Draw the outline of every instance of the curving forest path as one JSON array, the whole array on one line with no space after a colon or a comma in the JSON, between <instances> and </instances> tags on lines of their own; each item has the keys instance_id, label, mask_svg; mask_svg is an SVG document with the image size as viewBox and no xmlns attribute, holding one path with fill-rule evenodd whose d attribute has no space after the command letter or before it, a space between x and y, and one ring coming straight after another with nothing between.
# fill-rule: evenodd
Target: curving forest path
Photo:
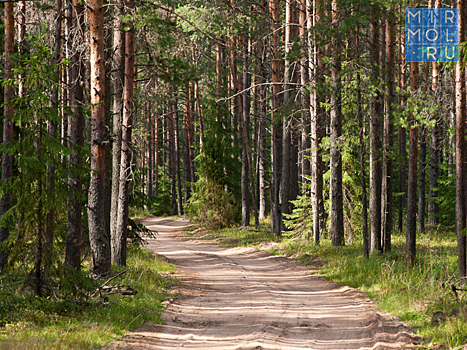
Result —
<instances>
[{"instance_id":1,"label":"curving forest path","mask_svg":"<svg viewBox=\"0 0 467 350\"><path fill-rule=\"evenodd\" d=\"M377 312L368 298L359 290L329 282L323 277L314 274L294 261L251 248L235 248L216 245L183 236L174 231L189 225L185 220L150 217L143 221L147 227L158 232L157 238L149 242L148 249L167 258L177 269L177 278L182 279L178 291L182 296L171 301L163 316L167 324L141 328L131 333L121 341L112 345L113 349L266 349L398 349L417 348L413 344L416 340L411 331L395 318Z\"/></svg>"}]
</instances>

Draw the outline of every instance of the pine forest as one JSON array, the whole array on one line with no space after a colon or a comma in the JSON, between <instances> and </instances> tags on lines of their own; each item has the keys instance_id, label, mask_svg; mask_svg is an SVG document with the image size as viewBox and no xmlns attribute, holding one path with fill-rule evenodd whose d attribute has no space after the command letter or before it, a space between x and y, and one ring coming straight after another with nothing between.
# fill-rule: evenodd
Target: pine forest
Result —
<instances>
[{"instance_id":1,"label":"pine forest","mask_svg":"<svg viewBox=\"0 0 467 350\"><path fill-rule=\"evenodd\" d=\"M444 344L446 349L466 344L467 286L467 170L466 111L467 1L345 0L37 0L17 1L1 0L2 89L1 173L0 192L0 344L14 336L8 325L17 325L25 314L82 314L84 309L113 307L122 298L137 300L134 279L150 273L133 261L138 253L151 261L142 248L147 237L159 240L144 224L148 217L186 218L203 233L242 232L230 244L250 244L267 235L270 244L286 244L275 253L312 261L316 252L327 278L361 289L380 301L392 292L404 291L404 311L387 310L410 322L427 342ZM405 8L450 8L459 10L459 62L406 62ZM25 328L39 327L45 316L29 316ZM367 283L372 270L378 269L374 290ZM135 312L129 319L143 324L145 313ZM37 311L16 311L22 303ZM337 271L345 265L348 270L345 279ZM82 349L61 342L57 348ZM5 348L22 348L17 339ZM115 277L127 279L109 288ZM423 302L414 309L414 294Z\"/></svg>"}]
</instances>

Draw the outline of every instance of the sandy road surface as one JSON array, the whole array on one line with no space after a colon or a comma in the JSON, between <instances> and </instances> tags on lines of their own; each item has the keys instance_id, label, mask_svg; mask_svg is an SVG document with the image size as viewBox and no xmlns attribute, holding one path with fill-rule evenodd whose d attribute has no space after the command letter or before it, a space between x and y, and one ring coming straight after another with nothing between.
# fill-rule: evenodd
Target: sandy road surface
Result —
<instances>
[{"instance_id":1,"label":"sandy road surface","mask_svg":"<svg viewBox=\"0 0 467 350\"><path fill-rule=\"evenodd\" d=\"M131 333L122 341L113 345L113 349L288 349L396 349L413 348L411 331L393 318L379 314L372 308L370 300L360 291L328 282L323 277L311 275L309 271L293 261L250 248L229 248L187 238L171 232L188 224L181 219L172 221L162 218L149 218L143 222L150 228L159 232L156 239L149 242L149 249L168 258L177 268L177 277L182 280L180 291L185 297L177 298L168 307L164 315L166 325L146 327Z\"/></svg>"}]
</instances>

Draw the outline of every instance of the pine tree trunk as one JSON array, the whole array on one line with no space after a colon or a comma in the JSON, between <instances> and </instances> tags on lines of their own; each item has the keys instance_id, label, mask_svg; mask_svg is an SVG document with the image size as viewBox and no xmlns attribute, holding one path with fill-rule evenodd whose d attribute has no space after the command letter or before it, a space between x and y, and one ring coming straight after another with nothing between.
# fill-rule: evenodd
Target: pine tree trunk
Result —
<instances>
[{"instance_id":1,"label":"pine tree trunk","mask_svg":"<svg viewBox=\"0 0 467 350\"><path fill-rule=\"evenodd\" d=\"M367 186L366 179L365 138L365 123L364 116L362 112L362 100L361 79L360 72L357 70L356 80L357 79L356 103L357 113L357 117L359 125L359 130L360 160L360 179L362 195L361 193L362 209L362 225L363 247L364 258L369 259L369 251L368 218ZM360 60L360 27L357 25L356 40L356 59Z\"/></svg>"},{"instance_id":2,"label":"pine tree trunk","mask_svg":"<svg viewBox=\"0 0 467 350\"><path fill-rule=\"evenodd\" d=\"M258 213L254 189L254 183L252 167L251 154L249 145L250 135L250 117L251 95L250 91L251 81L251 76L248 71L250 63L249 58L250 53L249 50L249 33L243 37L243 84L244 93L243 94L243 109L242 107L243 115L242 120L243 128L242 147L242 181L246 180L247 182L244 187L246 192L245 196L247 200L247 216L245 222L247 227L249 226L250 216L250 199L249 184L251 191L251 196L253 204L253 209L255 220L255 227L257 228L259 224ZM246 163L246 170L243 165ZM244 170L246 171L246 175L243 174Z\"/></svg>"},{"instance_id":3,"label":"pine tree trunk","mask_svg":"<svg viewBox=\"0 0 467 350\"><path fill-rule=\"evenodd\" d=\"M284 51L285 55L284 66L284 104L283 108L284 114L282 118L282 168L280 194L281 194L281 210L282 214L280 223L281 231L285 230L284 224L285 214L290 214L290 192L292 181L290 174L291 172L291 148L292 120L289 116L294 98L293 100L290 93L291 85L288 84L291 82L291 67L289 58L289 54L291 42L292 10L292 0L286 1L285 26L285 36Z\"/></svg>"},{"instance_id":4,"label":"pine tree trunk","mask_svg":"<svg viewBox=\"0 0 467 350\"><path fill-rule=\"evenodd\" d=\"M387 252L391 250L391 234L393 223L393 198L392 194L393 188L393 183L392 179L393 167L394 128L393 115L393 105L395 101L395 50L396 46L395 37L395 19L390 12L387 22L386 31L386 53L387 91L387 95L385 99L386 104L385 109L384 127L383 178L382 190L383 188L382 200L384 204L382 212L382 251Z\"/></svg>"},{"instance_id":5,"label":"pine tree trunk","mask_svg":"<svg viewBox=\"0 0 467 350\"><path fill-rule=\"evenodd\" d=\"M379 34L378 11L373 6L372 11L372 20L370 24L370 32L372 72L372 79L373 91L370 98L370 192L369 196L370 236L370 252L374 254L377 250L381 250L381 198L382 176L381 153L382 146L381 141L382 137L381 132L380 99L380 95L376 87L379 79L379 49Z\"/></svg>"},{"instance_id":6,"label":"pine tree trunk","mask_svg":"<svg viewBox=\"0 0 467 350\"><path fill-rule=\"evenodd\" d=\"M118 246L117 226L118 204L120 180L122 137L122 124L123 102L124 71L125 67L125 33L123 29L122 19L124 12L121 0L117 5L113 42L114 60L114 69L112 82L114 95L113 106L113 135L114 139L112 153L112 173L111 196L110 226L111 240L111 247L112 263L117 264L115 257Z\"/></svg>"},{"instance_id":7,"label":"pine tree trunk","mask_svg":"<svg viewBox=\"0 0 467 350\"><path fill-rule=\"evenodd\" d=\"M456 114L456 232L458 244L458 260L459 276L462 277L466 276L466 236L465 232L466 224L466 195L465 191L466 183L466 168L465 164L466 158L465 146L466 148L465 135L466 111L465 101L466 97L466 89L463 68L463 56L460 52L459 60L456 64L455 72ZM464 0L457 0L457 7L459 10L459 43L464 42L465 38L464 29L465 31L465 4Z\"/></svg>"},{"instance_id":8,"label":"pine tree trunk","mask_svg":"<svg viewBox=\"0 0 467 350\"><path fill-rule=\"evenodd\" d=\"M437 201L438 195L437 189L439 185L438 183L439 175L439 168L441 149L441 142L442 118L438 114L436 110L433 114L433 118L435 118L435 126L431 131L431 142L430 165L430 171L428 203L428 225L433 226L439 224L439 206ZM432 89L435 100L437 103L439 101L440 87L439 77L440 73L440 63L436 62L432 62ZM435 0L435 8L441 8L441 0Z\"/></svg>"},{"instance_id":9,"label":"pine tree trunk","mask_svg":"<svg viewBox=\"0 0 467 350\"><path fill-rule=\"evenodd\" d=\"M71 112L68 123L71 152L69 158L69 162L71 170L68 176L68 182L70 186L70 192L68 204L67 219L67 231L65 261L66 264L76 269L80 269L81 259L81 249L83 239L81 229L82 203L83 190L82 185L82 178L78 171L83 163L83 155L80 149L84 143L84 117L82 108L84 101L82 84L75 82L82 82L83 78L82 73L83 67L80 53L76 47L70 46L72 42L78 43L82 42L83 38L79 36L72 41L70 36L68 39L68 53L73 55L67 59L71 62L68 71L68 99ZM77 0L73 0L73 4L69 0L67 11L67 23L68 33L72 33L77 27L82 28L84 13L84 8Z\"/></svg>"},{"instance_id":10,"label":"pine tree trunk","mask_svg":"<svg viewBox=\"0 0 467 350\"><path fill-rule=\"evenodd\" d=\"M59 85L61 76L61 72L58 66L61 60L62 40L62 0L57 0L57 9L55 23L54 52L53 60L54 64L57 69L56 75L54 78L54 86L52 87L51 106L52 111L59 116L60 114L59 101ZM47 265L50 265L52 251L53 247L55 223L55 211L53 207L47 209L45 236L44 236L46 245L45 253L45 257L47 260ZM55 167L52 165L48 165L47 170L47 191L50 193L55 193ZM48 124L48 132L51 138L55 139L57 136L57 122L54 120L50 120ZM20 27L25 27L25 18L24 14L25 8L25 3L23 2L24 7L21 10L23 19Z\"/></svg>"},{"instance_id":11,"label":"pine tree trunk","mask_svg":"<svg viewBox=\"0 0 467 350\"><path fill-rule=\"evenodd\" d=\"M264 220L267 215L267 187L266 174L267 170L266 157L266 139L267 135L266 116L266 87L263 85L259 86L259 84L265 83L266 69L264 57L265 57L264 51L267 49L262 40L260 40L257 45L257 70L260 74L255 74L254 78L256 87L255 90L255 104L257 105L258 117L258 126L257 157L258 169L257 173L258 201L258 220ZM268 0L261 0L260 12L264 15L261 23L262 27L266 27L266 23L265 19L267 15Z\"/></svg>"},{"instance_id":12,"label":"pine tree trunk","mask_svg":"<svg viewBox=\"0 0 467 350\"><path fill-rule=\"evenodd\" d=\"M91 121L91 151L92 155L91 160L91 177L89 190L88 203L89 236L92 255L90 272L92 276L99 277L107 275L110 271L111 264L110 239L106 234L104 210L105 180L106 167L105 156L105 147L106 127L104 99L105 95L104 36L104 13L103 0L90 0L89 5L90 33L90 41L91 51L90 56L91 70L90 74L91 78L91 102L92 106Z\"/></svg>"},{"instance_id":13,"label":"pine tree trunk","mask_svg":"<svg viewBox=\"0 0 467 350\"><path fill-rule=\"evenodd\" d=\"M182 197L181 186L180 165L180 161L179 156L180 158L179 141L179 122L178 101L177 103L178 97L178 93L176 90L175 95L175 102L174 123L174 157L176 177L176 182L177 204L177 215L183 215L183 208L182 204L183 202Z\"/></svg>"},{"instance_id":14,"label":"pine tree trunk","mask_svg":"<svg viewBox=\"0 0 467 350\"><path fill-rule=\"evenodd\" d=\"M8 2L5 5L5 79L12 79L13 63L12 56L14 53L14 17L13 13L14 7L14 3ZM12 123L13 110L14 86L9 84L5 84L4 89L4 111L3 134L3 144L6 148L13 140L13 121ZM4 148L2 158L2 182L8 182L12 174L13 158L7 149ZM10 209L11 201L11 196L7 191L0 200L0 218ZM0 252L0 270L4 269L7 263L8 256L7 252L2 249ZM9 227L6 225L0 228L0 243L8 239L9 233Z\"/></svg>"},{"instance_id":15,"label":"pine tree trunk","mask_svg":"<svg viewBox=\"0 0 467 350\"><path fill-rule=\"evenodd\" d=\"M160 136L159 131L159 117L157 114L157 110L156 113L155 117L154 136L154 166L154 170L155 178L154 176L155 188L155 196L157 196L159 192L159 164L160 162L159 145Z\"/></svg>"},{"instance_id":16,"label":"pine tree trunk","mask_svg":"<svg viewBox=\"0 0 467 350\"><path fill-rule=\"evenodd\" d=\"M134 71L135 67L134 60L134 28L131 27L125 34L125 72L123 102L122 133L122 140L119 190L118 205L116 245L115 254L113 259L117 265L126 266L127 228L128 223L129 195L129 184L131 180L131 171L132 147L131 149L134 109L133 95L134 93ZM132 6L132 1L128 1L129 5Z\"/></svg>"},{"instance_id":17,"label":"pine tree trunk","mask_svg":"<svg viewBox=\"0 0 467 350\"><path fill-rule=\"evenodd\" d=\"M187 82L185 85L185 111L183 121L183 132L184 136L183 143L183 184L184 200L184 204L186 205L191 195L190 186L191 179L190 170L190 155L189 142L191 122L191 94L190 83Z\"/></svg>"},{"instance_id":18,"label":"pine tree trunk","mask_svg":"<svg viewBox=\"0 0 467 350\"><path fill-rule=\"evenodd\" d=\"M413 267L415 262L416 254L416 226L417 204L417 174L418 140L418 128L413 117L412 116L410 122L409 143L409 160L408 177L407 200L407 210L406 233L406 260L409 267ZM417 62L410 62L411 80L411 90L413 95L415 95L418 89L419 79L418 77L419 71Z\"/></svg>"},{"instance_id":19,"label":"pine tree trunk","mask_svg":"<svg viewBox=\"0 0 467 350\"><path fill-rule=\"evenodd\" d=\"M41 298L42 294L42 287L43 281L42 274L43 252L43 235L44 237L43 220L43 174L40 173L38 178L37 185L37 191L36 226L36 237L34 259L35 295ZM36 156L38 161L41 162L42 133L43 123L40 118L36 120L39 127L39 134L36 140Z\"/></svg>"},{"instance_id":20,"label":"pine tree trunk","mask_svg":"<svg viewBox=\"0 0 467 350\"><path fill-rule=\"evenodd\" d=\"M147 131L147 137L146 135L147 145L148 162L147 173L147 194L152 203L153 191L153 175L154 163L153 154L154 156L153 149L153 127L151 111L152 109L151 102L147 100L146 104L146 108L145 113L146 113ZM148 209L151 209L151 205L150 203Z\"/></svg>"},{"instance_id":21,"label":"pine tree trunk","mask_svg":"<svg viewBox=\"0 0 467 350\"><path fill-rule=\"evenodd\" d=\"M24 43L26 32L26 1L19 1L18 6L17 14L18 18L16 20L18 23L18 41L17 45L19 54L22 55L26 53L26 49ZM20 72L18 75L19 80L18 87L18 96L23 98L25 93L24 84L24 77ZM57 15L60 13L61 17L61 0L57 0L57 9L60 4L60 12L57 11ZM55 30L55 43L57 43L57 33L62 33ZM58 24L59 20L57 20L55 24L55 29L57 29ZM54 52L54 56L56 47L55 45Z\"/></svg>"},{"instance_id":22,"label":"pine tree trunk","mask_svg":"<svg viewBox=\"0 0 467 350\"><path fill-rule=\"evenodd\" d=\"M345 244L344 238L343 199L342 176L342 159L340 149L339 140L341 136L342 128L341 95L341 80L340 76L341 66L341 49L340 45L341 41L338 33L336 33L332 50L331 88L331 157L331 200L332 204L331 209L331 238L333 246L341 246ZM332 0L332 17L333 27L337 32L339 23L339 10L337 0Z\"/></svg>"},{"instance_id":23,"label":"pine tree trunk","mask_svg":"<svg viewBox=\"0 0 467 350\"><path fill-rule=\"evenodd\" d=\"M426 155L427 151L426 136L426 129L422 124L419 129L419 173L418 196L418 207L417 224L418 232L425 233L425 214L426 198L425 194L426 182Z\"/></svg>"},{"instance_id":24,"label":"pine tree trunk","mask_svg":"<svg viewBox=\"0 0 467 350\"><path fill-rule=\"evenodd\" d=\"M282 225L282 217L280 201L280 189L282 169L282 133L280 120L278 117L278 110L280 107L280 94L281 90L280 85L281 78L279 42L279 30L280 26L279 9L279 0L269 0L269 12L271 24L270 33L271 31L270 42L271 66L272 76L271 74L272 86L272 105L271 122L272 128L271 132L272 160L271 198L271 229L275 235L280 236Z\"/></svg>"},{"instance_id":25,"label":"pine tree trunk","mask_svg":"<svg viewBox=\"0 0 467 350\"><path fill-rule=\"evenodd\" d=\"M310 116L308 112L306 112L309 105L309 96L302 90L301 97L301 108L305 111L301 113L301 119L300 136L301 140L300 144L301 146L299 155L301 170L301 176L300 181L305 185L302 185L301 195L307 195L310 193L305 184L309 185L311 177L310 148L311 148L310 129ZM307 15L307 9L306 0L299 0L299 35L301 44L306 48L307 46L308 40L305 35L309 20L312 20ZM305 87L309 80L308 58L304 55L301 60L300 69L300 84ZM307 50L313 50L310 45Z\"/></svg>"},{"instance_id":26,"label":"pine tree trunk","mask_svg":"<svg viewBox=\"0 0 467 350\"><path fill-rule=\"evenodd\" d=\"M105 120L105 132L104 139L111 141L111 135L110 128L111 122L111 116L112 112L111 107L112 97L111 92L111 88L113 49L113 36L112 21L111 17L113 13L112 7L107 5L112 1L108 0L104 0L105 12L104 33L105 49L104 47L105 67L105 91L107 92L104 96ZM106 236L110 238L111 236L110 222L111 200L111 178L112 176L111 171L112 165L111 142L104 142L105 156L104 190L103 201L103 211L104 215Z\"/></svg>"},{"instance_id":27,"label":"pine tree trunk","mask_svg":"<svg viewBox=\"0 0 467 350\"><path fill-rule=\"evenodd\" d=\"M406 131L404 127L400 126L398 128L398 191L400 194L398 204L399 208L398 215L398 228L399 232L403 232L403 219L404 209L407 203L406 196L407 169L406 164L407 160L406 141ZM400 31L399 43L401 49L399 63L400 61L399 78L399 87L400 91L405 91L405 67L404 58L405 54L404 37L403 31ZM399 101L400 111L405 110L405 98L402 92L399 95Z\"/></svg>"},{"instance_id":28,"label":"pine tree trunk","mask_svg":"<svg viewBox=\"0 0 467 350\"><path fill-rule=\"evenodd\" d=\"M314 14L311 12L313 8L313 2L310 0L306 0L307 15L308 21L307 27L308 31L309 67L310 80L315 82L310 91L311 140L311 149L312 191L313 233L314 243L318 244L324 229L324 220L322 208L324 204L323 197L323 165L321 153L321 143L324 129L323 114L323 110L321 106L322 99L321 94L317 92L323 81L323 72L324 66L322 60L322 56L319 45L311 33L313 28L320 25L324 16L323 5L320 0L314 1Z\"/></svg>"}]
</instances>

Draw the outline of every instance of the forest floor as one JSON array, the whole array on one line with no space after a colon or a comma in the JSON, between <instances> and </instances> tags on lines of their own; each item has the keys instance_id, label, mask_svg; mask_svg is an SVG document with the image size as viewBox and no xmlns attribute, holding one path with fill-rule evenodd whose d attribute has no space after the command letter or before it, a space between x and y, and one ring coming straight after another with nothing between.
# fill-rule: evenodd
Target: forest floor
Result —
<instances>
[{"instance_id":1,"label":"forest floor","mask_svg":"<svg viewBox=\"0 0 467 350\"><path fill-rule=\"evenodd\" d=\"M148 228L158 233L155 239L149 240L148 249L158 255L163 256L176 266L178 283L174 284L176 291L171 291L178 296L168 301L166 310L162 317L165 321L164 325L149 326L137 329L105 349L323 349L400 349L417 348L418 339L411 330L394 317L376 310L371 300L362 291L330 282L315 272L310 266L304 267L297 262L283 257L278 257L257 249L222 246L184 236L179 231L190 224L181 218L161 218L148 216L142 220Z\"/></svg>"}]
</instances>

